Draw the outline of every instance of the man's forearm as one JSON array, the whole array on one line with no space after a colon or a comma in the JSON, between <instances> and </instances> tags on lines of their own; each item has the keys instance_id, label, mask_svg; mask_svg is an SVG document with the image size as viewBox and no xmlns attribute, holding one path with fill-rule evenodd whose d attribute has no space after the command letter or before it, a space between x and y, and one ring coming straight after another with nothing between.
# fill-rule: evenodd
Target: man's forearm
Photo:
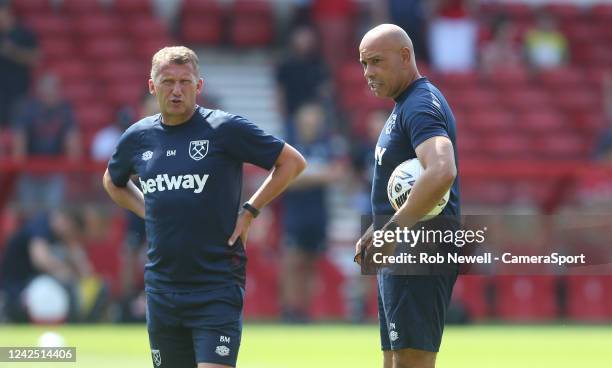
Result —
<instances>
[{"instance_id":1,"label":"man's forearm","mask_svg":"<svg viewBox=\"0 0 612 368\"><path fill-rule=\"evenodd\" d=\"M122 207L131 211L140 217L144 219L145 215L144 202L144 197L142 193L133 182L129 181L125 187L119 187L115 185L110 178L110 176L107 171L104 176L103 182L105 189L113 201Z\"/></svg>"},{"instance_id":2,"label":"man's forearm","mask_svg":"<svg viewBox=\"0 0 612 368\"><path fill-rule=\"evenodd\" d=\"M260 187L249 200L249 203L256 208L261 209L286 189L289 185L305 168L305 162L299 155L299 159L288 160L276 166Z\"/></svg>"}]
</instances>

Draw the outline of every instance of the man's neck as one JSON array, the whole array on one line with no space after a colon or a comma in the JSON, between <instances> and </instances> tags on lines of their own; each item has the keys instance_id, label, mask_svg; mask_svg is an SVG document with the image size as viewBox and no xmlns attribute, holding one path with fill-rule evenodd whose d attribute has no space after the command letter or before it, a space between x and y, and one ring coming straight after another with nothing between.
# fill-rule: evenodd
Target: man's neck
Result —
<instances>
[{"instance_id":1,"label":"man's neck","mask_svg":"<svg viewBox=\"0 0 612 368\"><path fill-rule=\"evenodd\" d=\"M392 97L394 100L398 98L409 86L417 80L422 77L418 71L419 70L415 70L409 78L407 78L406 82L402 86L399 91L396 95Z\"/></svg>"},{"instance_id":2,"label":"man's neck","mask_svg":"<svg viewBox=\"0 0 612 368\"><path fill-rule=\"evenodd\" d=\"M195 112L196 108L194 108L194 110L190 113L185 115L175 116L170 116L164 115L162 112L162 120L163 124L171 126L175 126L183 124L191 119L191 118Z\"/></svg>"}]
</instances>

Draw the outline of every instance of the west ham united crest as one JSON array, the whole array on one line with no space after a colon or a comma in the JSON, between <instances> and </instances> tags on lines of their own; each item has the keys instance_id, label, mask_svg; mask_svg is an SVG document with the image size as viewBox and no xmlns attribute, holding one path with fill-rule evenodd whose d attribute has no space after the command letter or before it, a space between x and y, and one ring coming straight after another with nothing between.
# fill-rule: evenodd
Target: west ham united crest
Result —
<instances>
[{"instance_id":1,"label":"west ham united crest","mask_svg":"<svg viewBox=\"0 0 612 368\"><path fill-rule=\"evenodd\" d=\"M151 350L152 354L153 361L155 365L155 366L160 367L162 362L161 359L161 355L159 350Z\"/></svg>"},{"instance_id":2,"label":"west ham united crest","mask_svg":"<svg viewBox=\"0 0 612 368\"><path fill-rule=\"evenodd\" d=\"M201 160L202 159L206 156L208 152L209 142L208 140L200 140L196 141L191 141L189 147L189 156L193 159L197 161Z\"/></svg>"}]
</instances>

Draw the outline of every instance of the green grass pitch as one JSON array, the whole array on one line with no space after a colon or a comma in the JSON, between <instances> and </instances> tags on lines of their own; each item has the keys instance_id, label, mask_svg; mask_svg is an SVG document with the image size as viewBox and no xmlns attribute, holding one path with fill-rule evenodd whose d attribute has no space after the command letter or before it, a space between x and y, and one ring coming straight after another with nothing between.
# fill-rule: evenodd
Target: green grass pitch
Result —
<instances>
[{"instance_id":1,"label":"green grass pitch","mask_svg":"<svg viewBox=\"0 0 612 368\"><path fill-rule=\"evenodd\" d=\"M441 351L438 357L438 367L467 368L490 367L501 368L534 367L542 368L609 367L612 361L612 325L602 326L575 326L571 325L531 326L494 325L490 326L447 327ZM330 325L288 326L268 324L246 324L244 330L242 344L237 367L252 368L272 368L381 367L381 354L379 350L377 326ZM77 363L0 363L0 367L33 368L39 367L130 368L152 367L145 325L127 326L68 326L54 327L10 326L0 325L0 346L33 346L44 331L55 331L61 334L69 346L77 346Z\"/></svg>"}]
</instances>

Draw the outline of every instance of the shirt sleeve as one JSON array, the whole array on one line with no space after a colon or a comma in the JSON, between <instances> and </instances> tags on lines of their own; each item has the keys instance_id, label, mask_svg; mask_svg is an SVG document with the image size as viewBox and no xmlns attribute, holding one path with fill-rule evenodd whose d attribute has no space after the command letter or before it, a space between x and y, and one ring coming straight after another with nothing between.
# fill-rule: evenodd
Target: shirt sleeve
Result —
<instances>
[{"instance_id":1,"label":"shirt sleeve","mask_svg":"<svg viewBox=\"0 0 612 368\"><path fill-rule=\"evenodd\" d=\"M108 170L114 185L121 187L125 187L130 177L134 173L133 158L136 150L135 139L135 132L129 128L120 138L116 148L108 163Z\"/></svg>"},{"instance_id":2,"label":"shirt sleeve","mask_svg":"<svg viewBox=\"0 0 612 368\"><path fill-rule=\"evenodd\" d=\"M415 112L409 117L408 122L409 126L408 131L414 150L422 143L428 139L437 136L449 137L447 125L442 116L434 111L428 111L428 109L420 109Z\"/></svg>"},{"instance_id":3,"label":"shirt sleeve","mask_svg":"<svg viewBox=\"0 0 612 368\"><path fill-rule=\"evenodd\" d=\"M232 156L243 162L247 162L268 170L272 169L281 151L284 146L285 142L265 132L257 126L248 120L239 116L235 116L227 123L226 132L228 136L227 149Z\"/></svg>"}]
</instances>

